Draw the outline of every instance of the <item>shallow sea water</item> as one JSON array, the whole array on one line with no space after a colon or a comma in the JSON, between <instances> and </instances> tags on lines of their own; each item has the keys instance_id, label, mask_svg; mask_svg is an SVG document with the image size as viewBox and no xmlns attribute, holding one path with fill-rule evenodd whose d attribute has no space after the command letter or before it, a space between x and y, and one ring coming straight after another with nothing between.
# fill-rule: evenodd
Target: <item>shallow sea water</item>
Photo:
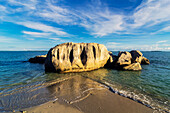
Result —
<instances>
[{"instance_id":1,"label":"shallow sea water","mask_svg":"<svg viewBox=\"0 0 170 113\"><path fill-rule=\"evenodd\" d=\"M151 65L142 65L143 71L125 71L106 69L100 69L93 71L89 72L75 73L62 74L52 73L44 73L44 64L37 64L26 62L29 58L38 55L43 55L47 53L47 51L1 51L0 54L0 111L8 111L31 107L33 106L42 104L50 100L54 100L55 98L53 90L57 88L57 95L66 94L61 91L62 87L66 87L65 85L60 83L60 81L68 79L74 76L79 76L86 77L99 82L107 85L113 88L114 91L126 97L130 97L132 99L141 101L143 104L148 105L155 109L159 109L169 111L170 109L170 62L169 60L170 56L170 52L142 52L146 58L150 60ZM67 88L69 89L73 88L74 90L77 86L75 81L83 81L84 79L79 80L73 79L71 83L68 84ZM90 88L90 86L80 86L79 90L75 90L76 94L82 92L84 87ZM118 52L113 52L114 56L118 54ZM70 88L69 86L75 86Z\"/></svg>"}]
</instances>

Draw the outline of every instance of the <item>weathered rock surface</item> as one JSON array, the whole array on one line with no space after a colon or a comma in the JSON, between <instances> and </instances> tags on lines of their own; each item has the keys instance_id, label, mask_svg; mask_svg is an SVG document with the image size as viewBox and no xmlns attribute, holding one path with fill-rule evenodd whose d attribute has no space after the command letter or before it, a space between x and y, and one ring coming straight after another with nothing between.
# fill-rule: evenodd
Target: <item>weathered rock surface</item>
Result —
<instances>
[{"instance_id":1,"label":"weathered rock surface","mask_svg":"<svg viewBox=\"0 0 170 113\"><path fill-rule=\"evenodd\" d=\"M132 63L137 63L137 62L141 64L143 54L139 51L137 50L134 50L130 51L130 52L132 56Z\"/></svg>"},{"instance_id":2,"label":"weathered rock surface","mask_svg":"<svg viewBox=\"0 0 170 113\"><path fill-rule=\"evenodd\" d=\"M109 58L107 62L104 67L107 68L112 68L114 62L117 57L115 55L114 56L110 50L109 53Z\"/></svg>"},{"instance_id":3,"label":"weathered rock surface","mask_svg":"<svg viewBox=\"0 0 170 113\"><path fill-rule=\"evenodd\" d=\"M112 52L106 50L108 49L104 46L105 45L94 43L75 43L69 42L71 43L65 43L58 45L53 48L50 49L47 55L43 55L34 57L29 59L29 62L34 63L45 63L45 71L48 72L58 72L63 73L72 72L76 72L89 71L97 69L102 67L115 69L122 70L133 70L137 71L138 70L142 70L141 64L150 64L149 60L143 56L141 52L137 50L133 50L129 52L125 51L121 52L119 52L118 56L112 54Z\"/></svg>"},{"instance_id":4,"label":"weathered rock surface","mask_svg":"<svg viewBox=\"0 0 170 113\"><path fill-rule=\"evenodd\" d=\"M38 56L33 57L35 58L31 58L30 57L29 62L34 63L45 63L45 60L47 55L42 55Z\"/></svg>"},{"instance_id":5,"label":"weathered rock surface","mask_svg":"<svg viewBox=\"0 0 170 113\"><path fill-rule=\"evenodd\" d=\"M142 70L142 68L140 64L141 63L133 63L127 66L124 66L123 69L126 70L130 70L137 71Z\"/></svg>"},{"instance_id":6,"label":"weathered rock surface","mask_svg":"<svg viewBox=\"0 0 170 113\"><path fill-rule=\"evenodd\" d=\"M130 52L125 51L123 52L119 52L118 56L116 58L115 55L109 55L112 56L113 62L110 62L112 63L108 65L107 63L107 68L110 68L122 70L142 70L142 68L140 64L149 64L149 60L147 58L143 57L143 55L140 51L136 50L134 50Z\"/></svg>"},{"instance_id":7,"label":"weathered rock surface","mask_svg":"<svg viewBox=\"0 0 170 113\"><path fill-rule=\"evenodd\" d=\"M143 57L142 58L141 64L145 64L149 65L150 63L150 62L147 58Z\"/></svg>"},{"instance_id":8,"label":"weathered rock surface","mask_svg":"<svg viewBox=\"0 0 170 113\"><path fill-rule=\"evenodd\" d=\"M69 42L71 43L66 43L58 45L53 48L50 49L47 55L47 57L45 63L45 70L48 72L59 72L63 73L70 72L77 72L88 71L100 68L100 67L104 67L104 66L107 62L109 58L109 53L104 45L95 43L75 43Z\"/></svg>"},{"instance_id":9,"label":"weathered rock surface","mask_svg":"<svg viewBox=\"0 0 170 113\"><path fill-rule=\"evenodd\" d=\"M119 52L118 57L117 64L122 65L127 65L131 64L131 61L132 57L130 53L125 51L126 52Z\"/></svg>"}]
</instances>

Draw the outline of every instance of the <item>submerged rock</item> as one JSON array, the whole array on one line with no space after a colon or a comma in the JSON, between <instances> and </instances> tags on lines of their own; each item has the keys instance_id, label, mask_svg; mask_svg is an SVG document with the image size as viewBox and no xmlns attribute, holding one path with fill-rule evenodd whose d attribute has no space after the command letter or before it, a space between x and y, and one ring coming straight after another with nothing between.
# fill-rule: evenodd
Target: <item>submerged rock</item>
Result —
<instances>
[{"instance_id":1,"label":"submerged rock","mask_svg":"<svg viewBox=\"0 0 170 113\"><path fill-rule=\"evenodd\" d=\"M150 63L150 62L147 58L143 57L142 58L141 64L145 64L149 65Z\"/></svg>"},{"instance_id":2,"label":"submerged rock","mask_svg":"<svg viewBox=\"0 0 170 113\"><path fill-rule=\"evenodd\" d=\"M47 55L42 55L38 56L33 57L35 58L31 58L30 57L29 62L34 63L45 63L45 60Z\"/></svg>"},{"instance_id":3,"label":"submerged rock","mask_svg":"<svg viewBox=\"0 0 170 113\"><path fill-rule=\"evenodd\" d=\"M77 72L88 71L96 69L103 67L107 62L109 58L109 53L104 45L95 43L75 43L69 42L71 43L66 43L58 45L53 48L50 49L47 56L45 63L45 68L46 72L59 72L63 73L70 72Z\"/></svg>"},{"instance_id":4,"label":"submerged rock","mask_svg":"<svg viewBox=\"0 0 170 113\"><path fill-rule=\"evenodd\" d=\"M130 70L137 71L142 70L142 68L140 64L141 63L133 63L127 66L124 66L123 69L126 70Z\"/></svg>"}]
</instances>

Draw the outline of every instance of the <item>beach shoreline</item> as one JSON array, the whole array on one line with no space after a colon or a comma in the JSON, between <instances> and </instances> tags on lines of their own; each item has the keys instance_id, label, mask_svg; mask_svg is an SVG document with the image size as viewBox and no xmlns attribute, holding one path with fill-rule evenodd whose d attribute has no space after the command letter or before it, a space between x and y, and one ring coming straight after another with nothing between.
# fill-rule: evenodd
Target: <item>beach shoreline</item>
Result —
<instances>
[{"instance_id":1,"label":"beach shoreline","mask_svg":"<svg viewBox=\"0 0 170 113\"><path fill-rule=\"evenodd\" d=\"M69 79L61 82L58 85L54 84L50 87L50 91L53 93L57 92L56 95L57 93L56 99L52 101L50 101L41 105L36 106L29 108L23 109L17 113L23 111L27 113L68 113L66 112L75 113L79 113L83 112L88 113L104 113L102 112L109 113L152 113L154 110L139 103L127 98L121 96L112 92L105 86L104 85L92 80L91 79L80 76L76 76ZM63 90L66 89L68 90Z\"/></svg>"}]
</instances>

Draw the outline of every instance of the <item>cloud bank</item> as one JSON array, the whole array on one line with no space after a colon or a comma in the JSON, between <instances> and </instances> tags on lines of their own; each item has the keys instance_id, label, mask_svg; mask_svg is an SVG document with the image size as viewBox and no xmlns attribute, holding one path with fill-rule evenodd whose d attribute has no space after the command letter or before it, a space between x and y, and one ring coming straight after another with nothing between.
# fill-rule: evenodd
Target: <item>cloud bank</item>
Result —
<instances>
[{"instance_id":1,"label":"cloud bank","mask_svg":"<svg viewBox=\"0 0 170 113\"><path fill-rule=\"evenodd\" d=\"M99 38L112 36L113 35L133 35L137 36L142 35L148 35L148 34L152 35L166 33L170 33L170 0L145 0L134 9L134 10L127 13L120 11L112 9L105 3L103 3L99 0L92 0L86 4L84 4L84 7L72 7L67 4L66 0L57 0L59 1L51 0L31 0L27 1L19 0L5 0L7 1L0 0L0 4L2 2L4 3L0 5L0 21L5 22L9 22L29 28L31 30L25 30L21 31L22 34L31 36L32 37L47 37L54 36L48 39L55 41L62 40L57 37L70 37L74 36L68 28L72 27L83 28L85 33L93 37L99 37ZM115 43L112 43L112 47L118 47L119 44ZM152 46L156 48L153 44Z\"/></svg>"},{"instance_id":2,"label":"cloud bank","mask_svg":"<svg viewBox=\"0 0 170 113\"><path fill-rule=\"evenodd\" d=\"M120 34L126 33L124 34L130 33L132 34L140 31L136 31L142 28L148 29L155 26L165 22L169 23L170 19L170 1L168 0L150 0L143 2L130 14L118 13L114 10L110 10L107 4L102 3L98 0L94 0L83 8L79 9L73 8L66 5L62 5L59 1L56 2L52 0L44 0L46 1L42 2L39 0L21 1L23 0L7 0L6 4L9 4L7 5L0 5L1 13L3 12L7 19L8 18L7 20L11 21L10 18L9 14L15 14L20 13L21 19L20 17L19 21L24 21L19 23L19 22L14 19L16 23L28 27L27 20L32 26L32 28L36 28L39 30L41 29L37 27L37 24L33 24L32 23L38 22L39 20L43 20L52 22L56 23L60 25L69 26L77 26L84 27L89 33L89 34L97 37L101 37L106 36L110 34ZM42 29L40 30L49 32L48 31L56 33L56 35L61 35L70 34L60 30L62 29L58 30L58 27L54 28L50 28L46 26L45 26L43 30ZM169 27L168 23L167 25L162 26L157 29L161 32L165 31L168 32ZM19 18L16 16L12 17L17 19ZM31 20L35 20L33 22L31 23ZM9 11L8 12L4 12L5 10ZM144 33L147 31L143 31ZM43 27L42 25L39 26ZM17 7L12 7L15 6ZM54 29L56 30L51 30ZM155 32L157 31L152 31Z\"/></svg>"}]
</instances>

